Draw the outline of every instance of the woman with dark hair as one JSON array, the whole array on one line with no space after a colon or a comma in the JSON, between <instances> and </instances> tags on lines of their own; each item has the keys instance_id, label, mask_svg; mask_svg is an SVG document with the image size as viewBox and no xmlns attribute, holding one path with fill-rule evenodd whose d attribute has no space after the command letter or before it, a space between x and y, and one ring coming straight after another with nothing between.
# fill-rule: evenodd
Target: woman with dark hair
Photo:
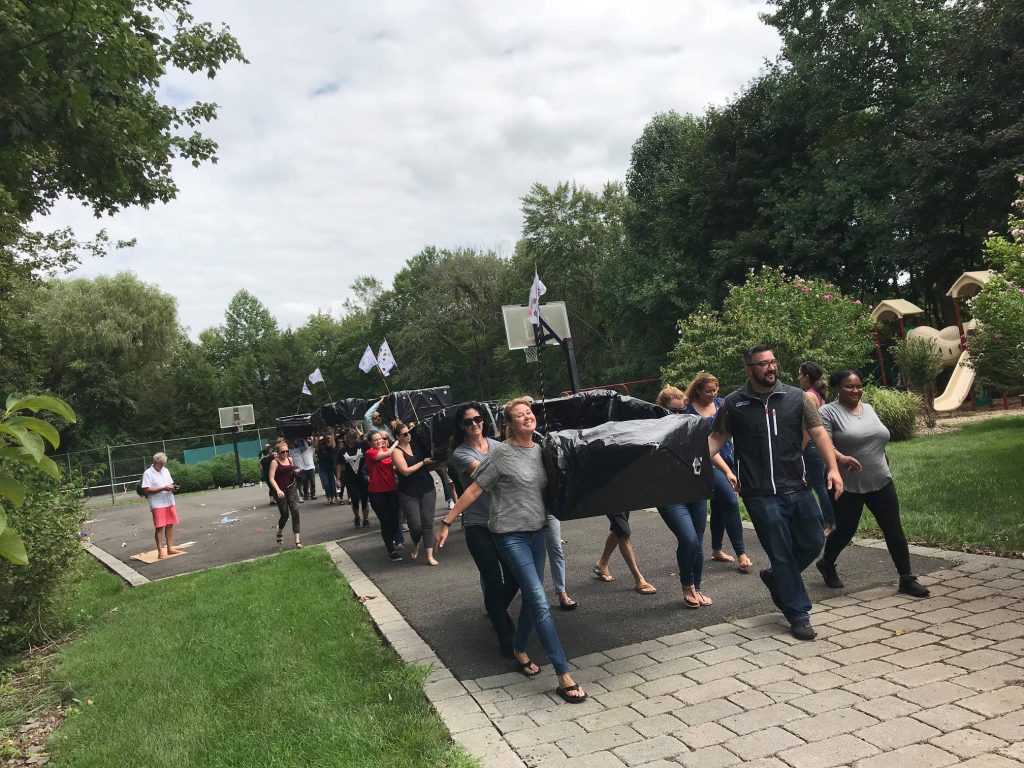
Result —
<instances>
[{"instance_id":1,"label":"woman with dark hair","mask_svg":"<svg viewBox=\"0 0 1024 768\"><path fill-rule=\"evenodd\" d=\"M367 490L368 476L364 455L367 445L355 430L350 428L345 431L342 446L338 449L336 477L348 492L356 527L369 527L368 515L369 511L368 488ZM360 522L360 511L362 518Z\"/></svg>"},{"instance_id":2,"label":"woman with dark hair","mask_svg":"<svg viewBox=\"0 0 1024 768\"><path fill-rule=\"evenodd\" d=\"M555 627L543 582L547 540L547 512L544 499L547 477L542 461L540 447L532 441L537 422L527 398L516 398L505 405L506 442L489 444L489 453L473 473L472 482L452 510L442 520L442 528L437 532L436 547L443 547L451 523L487 491L491 492L491 508L488 525L500 554L518 580L523 600L513 646L514 655L523 676L535 677L541 670L526 653L530 634L535 629L558 677L557 695L568 703L582 703L586 698L584 691L573 679Z\"/></svg>"},{"instance_id":3,"label":"woman with dark hair","mask_svg":"<svg viewBox=\"0 0 1024 768\"><path fill-rule=\"evenodd\" d=\"M396 421L394 428L397 450L393 451L392 458L397 477L400 509L408 525L412 544L409 551L409 559L417 559L421 538L425 543L427 564L434 567L439 563L434 557L433 542L434 538L433 523L436 501L436 491L431 473L432 459L412 443L411 427Z\"/></svg>"},{"instance_id":4,"label":"woman with dark hair","mask_svg":"<svg viewBox=\"0 0 1024 768\"><path fill-rule=\"evenodd\" d=\"M863 386L859 371L845 370L834 372L830 378L830 385L837 395L836 400L822 407L820 412L824 426L832 440L845 490L835 503L836 526L826 539L823 554L817 565L828 588L840 588L844 586L836 571L836 560L855 535L865 504L874 517L885 538L887 548L899 575L899 592L915 597L927 597L930 591L918 582L911 570L909 548L901 523L898 498L885 450L891 435L870 404L862 402Z\"/></svg>"},{"instance_id":5,"label":"woman with dark hair","mask_svg":"<svg viewBox=\"0 0 1024 768\"><path fill-rule=\"evenodd\" d=\"M498 638L500 654L507 658L513 658L515 627L507 608L519 590L519 584L512 570L500 557L497 546L488 526L491 509L491 494L485 491L471 504L467 506L462 515L466 543L480 575L486 612ZM499 443L490 436L490 423L484 416L484 407L477 403L470 403L458 407L455 416L457 431L453 434L449 463L457 472L463 492L472 482L472 474Z\"/></svg>"},{"instance_id":6,"label":"woman with dark hair","mask_svg":"<svg viewBox=\"0 0 1024 768\"><path fill-rule=\"evenodd\" d=\"M832 500L827 489L825 464L813 442L805 433L803 455L807 479L817 498L822 514L823 527L827 536L836 525ZM827 387L824 380L824 372L820 364L810 359L800 365L798 371L798 380L800 388L814 401L819 409L826 403Z\"/></svg>"},{"instance_id":7,"label":"woman with dark hair","mask_svg":"<svg viewBox=\"0 0 1024 768\"><path fill-rule=\"evenodd\" d=\"M736 554L738 569L741 573L751 573L752 562L745 552L742 524L737 496L728 479L728 474L715 465L713 492L710 502L710 520L712 559L723 562L734 562L734 558L723 551L724 536L726 532ZM700 416L709 434L718 411L723 401L718 397L719 383L715 376L707 372L699 372L690 383L686 392L687 404L682 412ZM736 470L733 446L730 438L718 454L734 475Z\"/></svg>"},{"instance_id":8,"label":"woman with dark hair","mask_svg":"<svg viewBox=\"0 0 1024 768\"><path fill-rule=\"evenodd\" d=\"M389 446L387 434L382 431L373 431L369 434L370 448L364 453L369 476L369 501L380 522L382 536L389 558L393 562L401 561L402 557L396 548L395 539L400 530L400 510L398 489L392 461L393 452L398 450L397 445Z\"/></svg>"},{"instance_id":9,"label":"woman with dark hair","mask_svg":"<svg viewBox=\"0 0 1024 768\"><path fill-rule=\"evenodd\" d=\"M316 436L316 461L321 483L328 504L336 504L337 489L336 482L336 460L337 452L333 434L321 435Z\"/></svg>"}]
</instances>

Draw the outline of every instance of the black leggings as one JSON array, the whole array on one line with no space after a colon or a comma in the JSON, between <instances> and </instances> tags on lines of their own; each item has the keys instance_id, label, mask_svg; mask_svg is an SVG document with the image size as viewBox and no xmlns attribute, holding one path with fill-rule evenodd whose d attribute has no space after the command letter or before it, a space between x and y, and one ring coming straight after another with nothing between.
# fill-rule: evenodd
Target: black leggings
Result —
<instances>
[{"instance_id":1,"label":"black leggings","mask_svg":"<svg viewBox=\"0 0 1024 768\"><path fill-rule=\"evenodd\" d=\"M395 540L400 529L400 510L398 493L396 489L395 491L380 493L369 492L369 498L370 504L380 522L381 534L388 552L393 552L395 548Z\"/></svg>"},{"instance_id":2,"label":"black leggings","mask_svg":"<svg viewBox=\"0 0 1024 768\"><path fill-rule=\"evenodd\" d=\"M519 590L519 584L513 572L500 557L496 544L490 531L486 526L476 525L467 525L464 530L467 545L480 574L486 612L498 637L502 651L511 651L514 645L515 627L507 609L513 599Z\"/></svg>"},{"instance_id":3,"label":"black leggings","mask_svg":"<svg viewBox=\"0 0 1024 768\"><path fill-rule=\"evenodd\" d=\"M899 511L899 502L894 483L892 480L880 490L861 494L847 491L833 502L836 519L836 527L828 537L824 546L823 561L834 566L839 555L856 533L864 505L869 508L884 536L888 550L899 575L911 575L911 568L908 544L901 523Z\"/></svg>"},{"instance_id":4,"label":"black leggings","mask_svg":"<svg viewBox=\"0 0 1024 768\"><path fill-rule=\"evenodd\" d=\"M352 507L354 513L361 508L364 513L368 510L368 494L366 482L359 477L346 472L343 476L345 488L348 492Z\"/></svg>"}]
</instances>

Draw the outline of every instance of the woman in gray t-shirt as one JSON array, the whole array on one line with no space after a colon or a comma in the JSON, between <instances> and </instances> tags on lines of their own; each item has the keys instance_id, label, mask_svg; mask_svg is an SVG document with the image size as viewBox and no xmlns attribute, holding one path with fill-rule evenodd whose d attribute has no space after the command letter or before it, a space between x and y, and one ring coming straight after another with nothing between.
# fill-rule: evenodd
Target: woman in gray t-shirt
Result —
<instances>
[{"instance_id":1,"label":"woman in gray t-shirt","mask_svg":"<svg viewBox=\"0 0 1024 768\"><path fill-rule=\"evenodd\" d=\"M491 508L491 493L485 492L463 512L464 532L467 546L479 572L487 615L498 637L500 654L513 659L515 626L508 612L508 606L519 590L519 584L511 568L501 559L494 539L488 527ZM457 470L463 489L472 485L472 474L499 444L489 436L490 424L482 414L483 406L471 403L459 407L456 412L455 422L458 430L452 440L461 439L451 453L449 464Z\"/></svg>"},{"instance_id":2,"label":"woman in gray t-shirt","mask_svg":"<svg viewBox=\"0 0 1024 768\"><path fill-rule=\"evenodd\" d=\"M453 510L444 518L436 539L437 548L443 547L450 525L486 491L491 492L491 509L487 522L501 557L512 570L519 582L523 600L514 641L514 656L523 675L534 678L541 669L531 661L526 651L528 638L534 627L560 681L555 691L566 703L582 703L587 695L573 679L554 624L543 583L546 551L546 511L543 495L547 480L539 447L532 441L536 422L529 400L517 397L504 407L507 441L489 446L489 453L473 474L473 481L466 489Z\"/></svg>"},{"instance_id":3,"label":"woman in gray t-shirt","mask_svg":"<svg viewBox=\"0 0 1024 768\"><path fill-rule=\"evenodd\" d=\"M844 586L837 573L835 565L838 557L856 533L864 505L869 508L884 536L888 550L899 575L899 592L916 597L927 597L929 592L912 573L908 545L901 523L898 498L885 451L891 435L870 404L862 402L863 386L859 372L845 370L834 372L830 378L830 388L838 394L836 400L822 407L820 413L825 428L832 440L844 485L844 493L834 502L836 526L826 540L822 558L817 564L827 586L838 589Z\"/></svg>"}]
</instances>

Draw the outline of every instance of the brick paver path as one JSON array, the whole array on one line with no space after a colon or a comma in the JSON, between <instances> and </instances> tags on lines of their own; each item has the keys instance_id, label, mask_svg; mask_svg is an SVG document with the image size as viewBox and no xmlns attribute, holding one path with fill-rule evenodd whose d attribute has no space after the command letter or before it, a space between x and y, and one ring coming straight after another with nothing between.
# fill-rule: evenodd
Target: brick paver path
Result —
<instances>
[{"instance_id":1,"label":"brick paver path","mask_svg":"<svg viewBox=\"0 0 1024 768\"><path fill-rule=\"evenodd\" d=\"M794 640L780 614L769 614L675 634L570 660L576 680L584 684L590 699L581 705L565 705L552 692L554 677L549 667L535 680L512 673L459 682L383 597L365 602L380 630L406 661L435 666L423 689L456 739L487 766L618 768L622 766L720 768L741 764L744 768L925 768L957 765L978 768L1024 767L1024 561L914 548L916 553L952 558L949 568L921 578L933 595L920 601L897 594L894 585L826 600L815 606L812 617L819 638L811 643ZM379 594L372 583L336 544L327 547L358 595Z\"/></svg>"}]
</instances>

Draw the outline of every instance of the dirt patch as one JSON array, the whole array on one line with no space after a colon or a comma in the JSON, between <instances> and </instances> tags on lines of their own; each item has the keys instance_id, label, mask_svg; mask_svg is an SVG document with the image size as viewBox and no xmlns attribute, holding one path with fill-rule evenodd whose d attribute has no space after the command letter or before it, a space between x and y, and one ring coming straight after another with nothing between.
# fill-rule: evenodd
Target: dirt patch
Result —
<instances>
[{"instance_id":1,"label":"dirt patch","mask_svg":"<svg viewBox=\"0 0 1024 768\"><path fill-rule=\"evenodd\" d=\"M938 416L936 425L930 428L919 421L916 436L931 434L941 434L955 431L965 424L983 421L995 418L1024 415L1024 410L1011 400L1009 410L1004 410L1001 406L997 409L987 409L974 412L966 411L957 411L949 416Z\"/></svg>"},{"instance_id":2,"label":"dirt patch","mask_svg":"<svg viewBox=\"0 0 1024 768\"><path fill-rule=\"evenodd\" d=\"M14 723L9 725L7 733L0 733L0 765L4 768L22 768L45 765L49 760L46 747L53 733L61 726L69 712L82 704L76 700L67 682L55 679L54 670L57 664L57 654L61 647L57 643L27 652L18 663L18 670L0 682L0 713L4 720L14 719Z\"/></svg>"}]
</instances>

